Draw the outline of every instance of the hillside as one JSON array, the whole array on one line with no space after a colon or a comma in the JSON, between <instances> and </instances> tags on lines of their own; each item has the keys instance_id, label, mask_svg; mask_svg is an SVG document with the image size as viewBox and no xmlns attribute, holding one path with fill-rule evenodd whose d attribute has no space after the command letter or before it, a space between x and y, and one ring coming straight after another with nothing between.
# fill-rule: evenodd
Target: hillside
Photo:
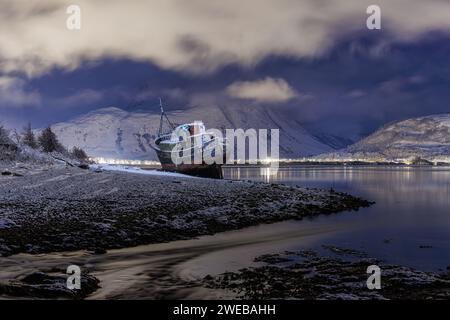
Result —
<instances>
[{"instance_id":1,"label":"hillside","mask_svg":"<svg viewBox=\"0 0 450 320\"><path fill-rule=\"evenodd\" d=\"M405 160L418 157L432 161L447 161L450 157L450 114L441 114L409 119L386 125L367 137L356 143L338 152L320 155L316 158L325 159L332 159L336 160L343 159L374 160Z\"/></svg>"},{"instance_id":2,"label":"hillside","mask_svg":"<svg viewBox=\"0 0 450 320\"><path fill-rule=\"evenodd\" d=\"M97 110L76 118L70 121L53 125L52 128L63 144L69 147L77 146L83 148L90 156L120 159L156 160L156 155L150 146L159 127L159 114L140 112L129 112L114 107L110 107ZM215 128L219 129L230 128L280 129L280 156L286 158L313 155L334 150L334 148L308 132L295 121L283 116L269 109L258 107L231 108L212 106L207 107L195 107L188 110L169 112L168 115L172 122L180 124L196 120L202 120L208 128Z\"/></svg>"}]
</instances>

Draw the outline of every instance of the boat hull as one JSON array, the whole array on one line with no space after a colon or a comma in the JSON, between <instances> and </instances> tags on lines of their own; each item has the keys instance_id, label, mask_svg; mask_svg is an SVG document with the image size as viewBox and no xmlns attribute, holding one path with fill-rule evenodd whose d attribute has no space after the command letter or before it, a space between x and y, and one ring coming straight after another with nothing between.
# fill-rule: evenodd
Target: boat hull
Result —
<instances>
[{"instance_id":1,"label":"boat hull","mask_svg":"<svg viewBox=\"0 0 450 320\"><path fill-rule=\"evenodd\" d=\"M222 164L207 164L203 162L200 164L191 163L193 164L175 164L172 160L171 154L172 154L173 145L167 144L162 143L156 146L159 146L155 150L159 159L161 164L162 170L172 172L177 172L189 175L200 177L212 178L217 179L223 179Z\"/></svg>"},{"instance_id":2,"label":"boat hull","mask_svg":"<svg viewBox=\"0 0 450 320\"><path fill-rule=\"evenodd\" d=\"M176 172L185 174L193 176L208 178L219 179L223 179L222 166L217 164L210 165L204 164L183 164L179 165L171 164L162 164L162 170L170 172Z\"/></svg>"}]
</instances>

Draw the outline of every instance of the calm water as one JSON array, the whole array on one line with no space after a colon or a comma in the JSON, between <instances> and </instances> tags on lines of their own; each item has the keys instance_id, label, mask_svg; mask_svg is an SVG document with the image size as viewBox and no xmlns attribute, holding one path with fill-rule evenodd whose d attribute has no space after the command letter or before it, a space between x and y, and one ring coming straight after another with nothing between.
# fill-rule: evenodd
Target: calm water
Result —
<instances>
[{"instance_id":1,"label":"calm water","mask_svg":"<svg viewBox=\"0 0 450 320\"><path fill-rule=\"evenodd\" d=\"M325 217L319 217L305 223L310 227L339 225L341 230L316 241L315 246L327 243L365 250L376 257L383 258L390 262L406 264L424 269L433 270L450 266L450 168L446 167L342 167L292 166L280 168L276 175L270 175L270 169L244 167L238 168L225 168L225 178L264 181L309 187L330 188L360 196L377 203L373 206L355 213L343 213Z\"/></svg>"}]
</instances>

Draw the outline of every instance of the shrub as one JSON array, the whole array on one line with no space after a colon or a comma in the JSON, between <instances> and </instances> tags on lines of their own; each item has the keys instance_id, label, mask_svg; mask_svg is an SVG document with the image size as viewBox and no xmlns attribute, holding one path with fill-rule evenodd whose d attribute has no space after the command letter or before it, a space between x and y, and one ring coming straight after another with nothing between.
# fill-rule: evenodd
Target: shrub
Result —
<instances>
[{"instance_id":1,"label":"shrub","mask_svg":"<svg viewBox=\"0 0 450 320\"><path fill-rule=\"evenodd\" d=\"M72 157L80 161L81 162L88 162L89 158L85 151L81 148L77 147L73 147L73 148L70 153Z\"/></svg>"}]
</instances>

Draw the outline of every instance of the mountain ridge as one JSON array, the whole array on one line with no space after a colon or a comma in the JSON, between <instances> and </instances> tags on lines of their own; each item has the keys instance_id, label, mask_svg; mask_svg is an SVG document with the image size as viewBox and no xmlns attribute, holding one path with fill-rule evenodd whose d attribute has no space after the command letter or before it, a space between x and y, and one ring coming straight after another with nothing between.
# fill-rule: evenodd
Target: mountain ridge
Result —
<instances>
[{"instance_id":1,"label":"mountain ridge","mask_svg":"<svg viewBox=\"0 0 450 320\"><path fill-rule=\"evenodd\" d=\"M156 155L150 146L159 126L160 114L142 111L130 112L114 106L110 106L92 111L66 122L61 122L51 126L63 144L71 148L75 146L85 149L90 156L97 157L133 160L157 160ZM294 120L270 109L258 106L246 106L241 108L221 106L199 106L184 110L176 110L167 112L168 116L174 123L179 124L197 120L203 121L207 128L213 128L222 129L226 128L235 129L239 128L246 129L252 128L259 129L280 129L280 157L287 158L293 158L318 154L335 150L332 146L328 145L303 128Z\"/></svg>"},{"instance_id":2,"label":"mountain ridge","mask_svg":"<svg viewBox=\"0 0 450 320\"><path fill-rule=\"evenodd\" d=\"M339 151L317 156L318 159L349 160L372 160L387 161L406 160L418 157L432 161L447 160L450 156L450 114L435 114L393 122L384 125L370 135L351 145Z\"/></svg>"}]
</instances>

